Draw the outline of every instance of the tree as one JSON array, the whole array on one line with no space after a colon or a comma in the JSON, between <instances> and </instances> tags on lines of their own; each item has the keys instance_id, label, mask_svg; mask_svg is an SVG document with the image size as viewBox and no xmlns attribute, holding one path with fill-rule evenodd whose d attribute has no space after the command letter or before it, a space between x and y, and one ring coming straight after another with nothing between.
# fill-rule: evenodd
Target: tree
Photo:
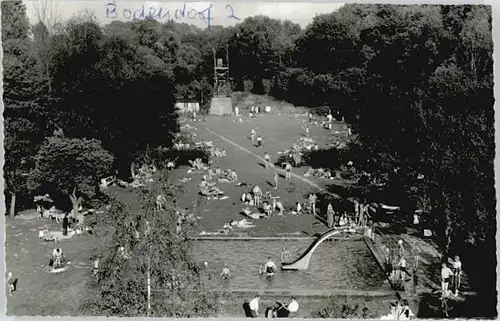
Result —
<instances>
[{"instance_id":1,"label":"tree","mask_svg":"<svg viewBox=\"0 0 500 321\"><path fill-rule=\"evenodd\" d=\"M48 32L51 34L56 30L61 23L61 19L60 15L61 9L61 4L59 1L49 0L39 0L31 2L32 8L37 20L37 24L42 24L46 27Z\"/></svg>"},{"instance_id":2,"label":"tree","mask_svg":"<svg viewBox=\"0 0 500 321\"><path fill-rule=\"evenodd\" d=\"M171 147L173 135L179 130L175 108L174 71L178 41L174 32L154 21L145 21L131 22L130 31L133 35L128 37L104 35L96 21L82 19L69 22L66 28L67 32L57 40L51 64L52 82L55 96L59 98L54 111L54 116L64 129L68 136L94 138L101 141L104 148L113 153L116 159L115 165L123 178L130 178L130 168L135 156L146 148L154 148L160 146Z\"/></svg>"},{"instance_id":3,"label":"tree","mask_svg":"<svg viewBox=\"0 0 500 321\"><path fill-rule=\"evenodd\" d=\"M103 240L99 242L100 246L96 251L96 256L100 257L99 271L96 279L89 282L93 295L83 306L84 312L96 315L138 317L143 316L168 317L215 317L220 310L219 296L206 290L202 278L201 269L190 254L190 242L183 236L176 233L177 214L173 202L177 194L177 188L169 183L168 179L160 178L167 173L162 171L155 178L156 184L136 193L141 206L142 211L134 211L116 202L108 213L96 217L96 235ZM166 210L160 212L156 208L156 195L165 195ZM152 291L149 297L147 288L149 275Z\"/></svg>"},{"instance_id":4,"label":"tree","mask_svg":"<svg viewBox=\"0 0 500 321\"><path fill-rule=\"evenodd\" d=\"M246 19L235 27L228 41L229 45L230 67L231 76L236 83L236 88L242 88L244 80L251 80L254 84L253 92L260 93L264 93L262 79L271 79L279 69L285 66L285 63L290 62L291 52L294 42L300 32L300 27L288 21L283 22L264 16L254 16Z\"/></svg>"},{"instance_id":5,"label":"tree","mask_svg":"<svg viewBox=\"0 0 500 321\"><path fill-rule=\"evenodd\" d=\"M110 174L113 162L113 156L107 151L102 148L100 142L94 139L57 137L50 137L43 144L35 157L35 166L30 175L28 184L31 190L56 195L62 194L68 197L71 202L73 209L73 213L77 213L79 205L83 200L92 198L97 192L99 179Z\"/></svg>"},{"instance_id":6,"label":"tree","mask_svg":"<svg viewBox=\"0 0 500 321\"><path fill-rule=\"evenodd\" d=\"M22 1L10 1L6 2L2 2L1 6L2 10L2 39L4 54L5 55L21 56L26 55L29 41L29 22L26 13L26 8Z\"/></svg>"},{"instance_id":7,"label":"tree","mask_svg":"<svg viewBox=\"0 0 500 321\"><path fill-rule=\"evenodd\" d=\"M5 164L4 168L6 187L5 191L10 194L10 215L14 217L16 206L16 196L26 190L26 175L32 164L31 160L36 152L37 147L44 135L44 120L39 114L42 108L44 95L42 91L41 80L36 69L36 62L31 56L29 50L29 26L25 7L21 1L2 2L2 38L4 53L3 63L4 73L3 79L4 83L3 101L5 106L4 114L5 124Z\"/></svg>"}]
</instances>

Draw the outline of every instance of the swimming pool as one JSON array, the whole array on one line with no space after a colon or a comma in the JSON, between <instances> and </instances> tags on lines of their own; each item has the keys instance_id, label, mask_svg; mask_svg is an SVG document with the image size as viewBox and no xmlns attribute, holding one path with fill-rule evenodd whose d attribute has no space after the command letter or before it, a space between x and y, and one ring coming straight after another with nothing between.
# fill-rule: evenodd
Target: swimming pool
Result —
<instances>
[{"instance_id":1,"label":"swimming pool","mask_svg":"<svg viewBox=\"0 0 500 321\"><path fill-rule=\"evenodd\" d=\"M322 243L313 254L308 269L304 271L278 271L271 280L258 274L259 266L265 263L269 255L280 270L280 252L285 245L290 252L293 259L297 258L308 248L313 240L241 240L221 240L203 240L193 241L193 254L199 263L208 262L210 270L214 273L220 273L225 263L228 265L232 275L230 279L225 281L217 277L209 281L210 287L233 290L246 289L261 290L284 289L304 289L308 290L339 289L362 290L378 290L386 287L384 275L372 254L363 240L337 240Z\"/></svg>"}]
</instances>

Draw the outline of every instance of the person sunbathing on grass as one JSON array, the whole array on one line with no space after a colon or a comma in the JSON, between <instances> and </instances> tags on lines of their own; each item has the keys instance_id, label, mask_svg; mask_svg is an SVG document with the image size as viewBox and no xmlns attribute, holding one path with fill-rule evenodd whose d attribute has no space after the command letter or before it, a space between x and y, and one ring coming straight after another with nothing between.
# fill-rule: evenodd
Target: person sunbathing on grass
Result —
<instances>
[{"instance_id":1,"label":"person sunbathing on grass","mask_svg":"<svg viewBox=\"0 0 500 321\"><path fill-rule=\"evenodd\" d=\"M297 214L301 214L302 210L303 209L301 204L300 202L296 202L296 210Z\"/></svg>"},{"instance_id":2,"label":"person sunbathing on grass","mask_svg":"<svg viewBox=\"0 0 500 321\"><path fill-rule=\"evenodd\" d=\"M237 182L238 180L238 176L236 172L237 171L231 170L229 175L229 179L233 182Z\"/></svg>"},{"instance_id":3,"label":"person sunbathing on grass","mask_svg":"<svg viewBox=\"0 0 500 321\"><path fill-rule=\"evenodd\" d=\"M270 217L272 214L272 208L270 204L266 201L267 202L264 202L263 208L265 213L267 217Z\"/></svg>"},{"instance_id":4,"label":"person sunbathing on grass","mask_svg":"<svg viewBox=\"0 0 500 321\"><path fill-rule=\"evenodd\" d=\"M276 209L279 211L278 215L282 215L285 209L284 208L283 204L275 199L273 199L273 207L272 205L273 211Z\"/></svg>"}]
</instances>

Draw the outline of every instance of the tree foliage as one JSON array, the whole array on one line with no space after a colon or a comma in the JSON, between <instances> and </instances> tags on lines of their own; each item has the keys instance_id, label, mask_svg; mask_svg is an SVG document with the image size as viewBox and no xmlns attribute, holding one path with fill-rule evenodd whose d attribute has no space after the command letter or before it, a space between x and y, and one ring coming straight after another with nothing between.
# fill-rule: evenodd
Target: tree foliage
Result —
<instances>
[{"instance_id":1,"label":"tree foliage","mask_svg":"<svg viewBox=\"0 0 500 321\"><path fill-rule=\"evenodd\" d=\"M220 310L220 303L218 295L208 292L204 287L201 269L191 256L190 243L184 236L176 233L177 216L174 204L177 188L169 183L168 179L159 178L157 185L139 192L141 207L141 212L133 211L117 201L106 214L96 217L95 232L102 240L95 256L100 258L99 272L96 279L89 282L94 294L85 304L85 310L92 315L119 316L148 316L147 279L149 270L151 289L151 309L149 316L162 317L214 317ZM166 197L166 210L160 212L156 208L156 197L159 193ZM124 251L119 250L123 247Z\"/></svg>"},{"instance_id":2,"label":"tree foliage","mask_svg":"<svg viewBox=\"0 0 500 321\"><path fill-rule=\"evenodd\" d=\"M29 179L28 186L33 190L54 195L61 193L65 195L75 195L88 199L92 198L96 193L98 188L99 179L110 174L113 162L113 156L107 151L103 149L99 141L92 139L67 138L54 136L47 139L40 148L34 159L34 168L30 174Z\"/></svg>"}]
</instances>

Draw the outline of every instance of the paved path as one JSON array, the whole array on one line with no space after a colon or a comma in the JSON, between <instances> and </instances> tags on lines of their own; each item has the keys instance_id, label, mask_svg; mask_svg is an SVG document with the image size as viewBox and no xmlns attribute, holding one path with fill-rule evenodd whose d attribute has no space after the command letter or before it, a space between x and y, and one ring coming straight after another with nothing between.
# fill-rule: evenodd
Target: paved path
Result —
<instances>
[{"instance_id":1,"label":"paved path","mask_svg":"<svg viewBox=\"0 0 500 321\"><path fill-rule=\"evenodd\" d=\"M235 289L230 291L234 295L243 295L248 296L256 294L263 296L286 296L309 297L318 297L341 296L350 296L373 297L388 297L394 300L394 291L390 290L364 290L332 288L328 289L286 289L275 288L271 289ZM224 292L224 290L208 290L212 292Z\"/></svg>"}]
</instances>

